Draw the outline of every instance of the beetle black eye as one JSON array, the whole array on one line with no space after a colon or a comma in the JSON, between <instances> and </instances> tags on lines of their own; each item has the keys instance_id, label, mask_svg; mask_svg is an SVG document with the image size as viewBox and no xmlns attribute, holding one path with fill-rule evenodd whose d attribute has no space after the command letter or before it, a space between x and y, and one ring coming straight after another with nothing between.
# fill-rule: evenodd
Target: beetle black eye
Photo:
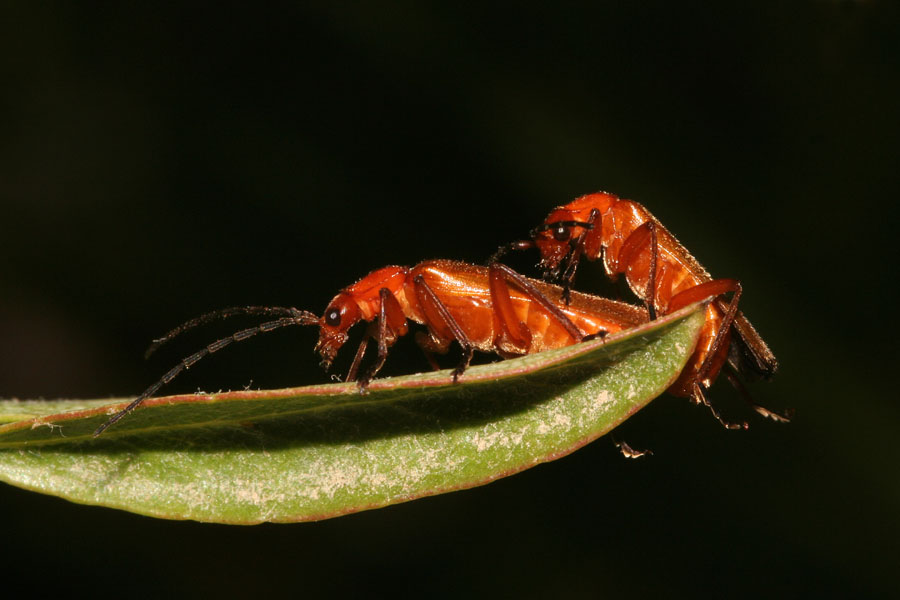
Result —
<instances>
[{"instance_id":1,"label":"beetle black eye","mask_svg":"<svg viewBox=\"0 0 900 600\"><path fill-rule=\"evenodd\" d=\"M341 321L341 317L340 312L336 309L327 312L325 319L325 323L331 327L335 327L339 326Z\"/></svg>"},{"instance_id":2,"label":"beetle black eye","mask_svg":"<svg viewBox=\"0 0 900 600\"><path fill-rule=\"evenodd\" d=\"M552 229L552 234L555 240L560 242L564 242L570 239L571 233L571 229L564 225L560 225Z\"/></svg>"}]
</instances>

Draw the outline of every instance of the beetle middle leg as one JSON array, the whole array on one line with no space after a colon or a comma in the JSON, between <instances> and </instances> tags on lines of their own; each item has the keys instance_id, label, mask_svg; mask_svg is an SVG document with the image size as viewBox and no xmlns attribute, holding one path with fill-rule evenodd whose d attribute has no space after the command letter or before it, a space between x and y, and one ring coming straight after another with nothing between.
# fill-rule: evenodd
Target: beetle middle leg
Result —
<instances>
[{"instance_id":1,"label":"beetle middle leg","mask_svg":"<svg viewBox=\"0 0 900 600\"><path fill-rule=\"evenodd\" d=\"M531 341L531 334L526 325L514 313L507 282L512 283L536 302L572 337L575 343L583 341L585 335L566 315L562 310L541 292L526 278L511 268L500 263L492 263L489 268L489 278L495 317L499 323L500 335L517 347L521 348L522 353L528 352Z\"/></svg>"},{"instance_id":2,"label":"beetle middle leg","mask_svg":"<svg viewBox=\"0 0 900 600\"><path fill-rule=\"evenodd\" d=\"M454 339L459 343L463 351L463 358L459 365L452 372L453 382L457 382L459 377L469 365L474 355L474 346L459 324L450 313L446 306L426 281L422 274L417 274L413 281L416 297L426 316L426 323L431 333L431 339L420 337L416 338L428 357L430 352L445 352L450 343Z\"/></svg>"}]
</instances>

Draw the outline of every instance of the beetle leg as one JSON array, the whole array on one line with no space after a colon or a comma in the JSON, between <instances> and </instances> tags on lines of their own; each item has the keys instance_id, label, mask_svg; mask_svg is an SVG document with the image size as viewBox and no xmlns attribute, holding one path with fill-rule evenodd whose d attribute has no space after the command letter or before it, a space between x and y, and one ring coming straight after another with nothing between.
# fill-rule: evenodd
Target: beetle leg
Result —
<instances>
[{"instance_id":1,"label":"beetle leg","mask_svg":"<svg viewBox=\"0 0 900 600\"><path fill-rule=\"evenodd\" d=\"M452 337L462 346L463 358L459 365L453 370L452 375L455 384L460 376L470 364L474 354L474 346L458 323L425 280L420 273L413 280L416 296L426 316L427 321L432 321L435 313L443 326L450 330ZM426 322L436 343L430 348L422 348L427 351L433 349L439 349L447 338L446 333L440 331L440 325L432 322Z\"/></svg>"},{"instance_id":2,"label":"beetle leg","mask_svg":"<svg viewBox=\"0 0 900 600\"><path fill-rule=\"evenodd\" d=\"M658 258L658 244L657 229L654 221L648 221L647 223L650 230L650 259L647 297L648 295L647 306L650 321L656 320L656 301L657 291L656 287Z\"/></svg>"},{"instance_id":3,"label":"beetle leg","mask_svg":"<svg viewBox=\"0 0 900 600\"><path fill-rule=\"evenodd\" d=\"M532 337L525 323L521 321L515 313L512 303L509 289L500 267L509 268L494 262L489 268L489 283L493 313L495 336L493 341L494 347L511 356L527 353L530 349Z\"/></svg>"},{"instance_id":4,"label":"beetle leg","mask_svg":"<svg viewBox=\"0 0 900 600\"><path fill-rule=\"evenodd\" d=\"M379 292L380 302L380 309L375 337L378 344L378 349L376 361L359 380L359 386L360 392L364 392L370 382L384 365L388 354L388 349L398 338L407 332L406 318L398 301L388 288L381 288Z\"/></svg>"},{"instance_id":5,"label":"beetle leg","mask_svg":"<svg viewBox=\"0 0 900 600\"><path fill-rule=\"evenodd\" d=\"M648 309L650 320L656 319L656 289L658 254L658 244L656 222L648 220L630 234L621 247L617 258L615 272L626 273L630 264L649 246L650 256L650 263L648 267L648 279L643 300Z\"/></svg>"},{"instance_id":6,"label":"beetle leg","mask_svg":"<svg viewBox=\"0 0 900 600\"><path fill-rule=\"evenodd\" d=\"M643 457L647 455L653 455L653 451L649 449L641 450L636 450L623 440L619 440L616 436L611 436L611 440L616 447L620 452L624 458L635 459Z\"/></svg>"},{"instance_id":7,"label":"beetle leg","mask_svg":"<svg viewBox=\"0 0 900 600\"><path fill-rule=\"evenodd\" d=\"M415 339L433 370L437 371L441 369L434 355L438 353L442 354L446 353L450 340L447 340L447 343L439 343L431 336L421 331L415 334Z\"/></svg>"},{"instance_id":8,"label":"beetle leg","mask_svg":"<svg viewBox=\"0 0 900 600\"><path fill-rule=\"evenodd\" d=\"M729 279L716 279L693 287L683 291L672 297L667 308L671 312L690 304L707 298L720 296L733 291L732 298L725 309L725 314L704 360L697 370L693 389L692 398L696 403L704 404L712 410L715 417L728 429L737 429L741 427L723 421L721 417L712 407L703 395L701 389L707 385L705 381L719 354L723 342L728 336L726 335L733 322L742 292L742 286L737 280ZM743 429L748 425L743 422Z\"/></svg>"},{"instance_id":9,"label":"beetle leg","mask_svg":"<svg viewBox=\"0 0 900 600\"><path fill-rule=\"evenodd\" d=\"M672 312L690 304L707 298L720 296L729 292L733 292L732 298L726 307L722 322L715 335L711 346L704 361L698 369L697 376L697 381L703 381L707 376L720 349L721 344L733 322L742 292L742 285L735 279L716 279L698 285L683 291L672 297L668 306L668 311Z\"/></svg>"},{"instance_id":10,"label":"beetle leg","mask_svg":"<svg viewBox=\"0 0 900 600\"><path fill-rule=\"evenodd\" d=\"M368 327L360 343L356 353L346 376L345 381L349 382L351 381L355 381L357 376L359 367L367 347L369 338L372 337Z\"/></svg>"},{"instance_id":11,"label":"beetle leg","mask_svg":"<svg viewBox=\"0 0 900 600\"><path fill-rule=\"evenodd\" d=\"M578 236L578 241L571 244L571 248L561 280L563 287L563 300L568 307L570 300L570 293L575 274L581 258L584 252L588 235L595 229L599 230L600 224L600 211L596 208L591 210L588 221L584 223L577 223L577 226L583 227L586 231L582 235Z\"/></svg>"},{"instance_id":12,"label":"beetle leg","mask_svg":"<svg viewBox=\"0 0 900 600\"><path fill-rule=\"evenodd\" d=\"M531 342L531 335L526 326L514 313L507 283L508 280L540 305L559 325L563 327L576 343L583 341L584 335L565 313L523 276L509 267L499 263L492 263L489 268L489 278L492 301L494 308L495 317L499 322L499 329L508 341L521 348L523 353L527 352Z\"/></svg>"},{"instance_id":13,"label":"beetle leg","mask_svg":"<svg viewBox=\"0 0 900 600\"><path fill-rule=\"evenodd\" d=\"M731 430L745 430L749 428L748 422L733 423L725 420L718 411L706 398L703 392L701 384L695 380L693 387L691 398L692 402L702 405L708 408L717 421L726 429Z\"/></svg>"},{"instance_id":14,"label":"beetle leg","mask_svg":"<svg viewBox=\"0 0 900 600\"><path fill-rule=\"evenodd\" d=\"M488 264L498 261L503 256L512 250L519 251L525 250L536 247L536 245L533 240L521 240L504 245L499 247L495 253L488 259Z\"/></svg>"},{"instance_id":15,"label":"beetle leg","mask_svg":"<svg viewBox=\"0 0 900 600\"><path fill-rule=\"evenodd\" d=\"M729 381L738 391L742 397L753 410L765 418L767 418L779 423L788 423L792 420L794 412L793 409L786 409L783 413L779 413L755 403L747 389L735 373L726 370L725 374Z\"/></svg>"}]
</instances>

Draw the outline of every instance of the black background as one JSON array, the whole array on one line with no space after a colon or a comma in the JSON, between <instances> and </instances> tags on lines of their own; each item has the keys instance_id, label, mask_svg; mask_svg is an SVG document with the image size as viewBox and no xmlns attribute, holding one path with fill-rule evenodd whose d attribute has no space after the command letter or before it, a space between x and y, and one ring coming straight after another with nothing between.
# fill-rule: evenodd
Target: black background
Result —
<instances>
[{"instance_id":1,"label":"black background","mask_svg":"<svg viewBox=\"0 0 900 600\"><path fill-rule=\"evenodd\" d=\"M890 3L821 1L784 3L604 2L548 7L417 2L181 6L22 2L6 8L0 31L3 83L0 95L0 396L98 398L136 394L179 359L230 328L202 330L147 364L140 357L148 341L180 321L213 308L246 304L292 305L320 312L336 291L380 266L444 257L481 262L501 243L523 237L554 206L599 188L641 201L716 275L744 281L743 308L778 355L783 369L772 383L752 387L758 401L797 408L796 422L784 427L755 418L748 433L725 432L705 412L664 395L620 430L633 445L653 448L653 458L626 462L604 439L564 459L485 487L313 524L231 527L156 520L0 486L8 573L30 586L135 595L292 593L491 594L642 597L785 596L822 592L878 597L898 592L900 515L895 307L900 16ZM274 332L209 359L171 386L171 391L288 386L327 381L312 353L315 330ZM427 368L410 340L389 359L388 374ZM746 410L723 380L711 393L737 419ZM583 267L578 286L588 291L601 277L597 264Z\"/></svg>"}]
</instances>

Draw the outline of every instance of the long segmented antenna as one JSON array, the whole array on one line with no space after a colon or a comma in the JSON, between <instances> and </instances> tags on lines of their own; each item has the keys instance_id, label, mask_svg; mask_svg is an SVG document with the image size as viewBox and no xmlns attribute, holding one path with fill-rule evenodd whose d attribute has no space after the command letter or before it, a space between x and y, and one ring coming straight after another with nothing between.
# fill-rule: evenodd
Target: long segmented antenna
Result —
<instances>
[{"instance_id":1,"label":"long segmented antenna","mask_svg":"<svg viewBox=\"0 0 900 600\"><path fill-rule=\"evenodd\" d=\"M226 319L234 316L245 315L261 315L287 317L292 317L298 310L294 308L282 307L248 306L242 307L232 307L221 309L204 314L186 321L159 338L154 339L146 351L144 357L148 358L160 347L187 330L220 319Z\"/></svg>"},{"instance_id":2,"label":"long segmented antenna","mask_svg":"<svg viewBox=\"0 0 900 600\"><path fill-rule=\"evenodd\" d=\"M149 387L125 408L117 413L95 430L93 437L101 435L104 431L140 406L146 399L154 395L162 386L167 384L183 371L191 367L202 358L227 346L234 342L240 342L252 337L259 333L266 333L282 327L297 325L312 325L318 323L318 317L312 313L291 308L287 309L292 316L282 318L264 323L258 326L239 331L228 337L220 339L208 345L201 350L187 357L169 371L159 380Z\"/></svg>"}]
</instances>

